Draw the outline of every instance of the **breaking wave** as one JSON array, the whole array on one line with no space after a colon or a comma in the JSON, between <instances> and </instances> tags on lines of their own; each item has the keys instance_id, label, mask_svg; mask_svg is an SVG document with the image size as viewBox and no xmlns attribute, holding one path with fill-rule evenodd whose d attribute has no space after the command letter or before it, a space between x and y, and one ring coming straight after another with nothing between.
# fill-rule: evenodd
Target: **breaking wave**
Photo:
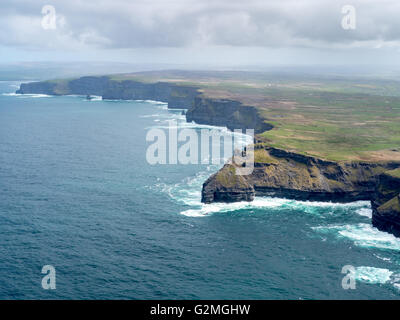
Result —
<instances>
[{"instance_id":1,"label":"breaking wave","mask_svg":"<svg viewBox=\"0 0 400 320\"><path fill-rule=\"evenodd\" d=\"M13 96L23 98L39 98L52 97L51 95L43 94L26 94L8 93L2 93L3 96Z\"/></svg>"},{"instance_id":2,"label":"breaking wave","mask_svg":"<svg viewBox=\"0 0 400 320\"><path fill-rule=\"evenodd\" d=\"M368 205L368 204L362 201L347 204L326 202L318 202L298 201L284 198L266 197L257 197L251 202L242 201L244 202L226 203L219 203L205 204L197 203L198 208L183 211L181 214L189 216L205 216L212 213L233 211L245 209L268 209L277 210L290 209L304 211L302 212L317 215L330 214L324 209L332 209L330 210L349 208L356 208Z\"/></svg>"},{"instance_id":3,"label":"breaking wave","mask_svg":"<svg viewBox=\"0 0 400 320\"><path fill-rule=\"evenodd\" d=\"M400 251L400 238L396 238L394 235L384 232L380 231L376 228L374 228L371 224L363 223L359 223L357 224L334 225L313 227L314 230L320 233L327 234L333 234L336 238L341 239L345 239L353 241L356 246L367 248L375 248L387 250L393 250Z\"/></svg>"},{"instance_id":4,"label":"breaking wave","mask_svg":"<svg viewBox=\"0 0 400 320\"><path fill-rule=\"evenodd\" d=\"M359 209L355 212L361 216L367 217L367 218L371 219L372 217L372 209L370 208L361 208Z\"/></svg>"}]
</instances>

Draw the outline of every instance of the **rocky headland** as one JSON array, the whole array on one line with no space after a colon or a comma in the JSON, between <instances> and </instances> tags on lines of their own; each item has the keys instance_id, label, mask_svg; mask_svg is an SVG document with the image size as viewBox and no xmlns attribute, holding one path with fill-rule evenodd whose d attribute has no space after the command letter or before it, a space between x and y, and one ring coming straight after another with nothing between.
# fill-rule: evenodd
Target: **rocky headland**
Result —
<instances>
[{"instance_id":1,"label":"rocky headland","mask_svg":"<svg viewBox=\"0 0 400 320\"><path fill-rule=\"evenodd\" d=\"M375 227L400 237L400 161L331 161L269 146L267 142L260 139L254 146L255 167L252 174L245 176L235 175L237 164L227 164L219 171L211 176L203 185L202 194L202 203L223 202L252 201L255 196L274 196L302 200L344 202L363 200L371 201L373 212L372 222ZM114 80L106 76L92 77L69 80L47 81L22 84L17 92L21 94L75 95L98 95L105 99L140 100L155 100L167 102L169 108L177 108L188 109L186 113L187 121L210 125L225 126L231 129L254 129L257 134L273 129L273 125L261 115L258 108L233 99L209 97L195 85L167 82L144 82L133 80Z\"/></svg>"}]
</instances>

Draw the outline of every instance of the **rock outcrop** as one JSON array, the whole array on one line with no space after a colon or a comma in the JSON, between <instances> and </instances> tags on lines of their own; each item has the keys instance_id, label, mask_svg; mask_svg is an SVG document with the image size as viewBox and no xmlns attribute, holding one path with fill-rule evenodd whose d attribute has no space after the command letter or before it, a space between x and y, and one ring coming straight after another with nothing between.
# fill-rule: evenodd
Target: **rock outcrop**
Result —
<instances>
[{"instance_id":1,"label":"rock outcrop","mask_svg":"<svg viewBox=\"0 0 400 320\"><path fill-rule=\"evenodd\" d=\"M246 176L237 175L235 166L226 164L221 170L213 175L203 184L202 195L202 202L206 203L217 202L227 202L250 201L254 200L255 193L254 186L244 177Z\"/></svg>"},{"instance_id":2,"label":"rock outcrop","mask_svg":"<svg viewBox=\"0 0 400 320\"><path fill-rule=\"evenodd\" d=\"M373 210L372 221L373 225L382 231L386 231L392 233L397 236L400 236L400 204L399 200L400 194L400 169L396 170L388 171L379 176L375 195L372 201L372 206Z\"/></svg>"},{"instance_id":3,"label":"rock outcrop","mask_svg":"<svg viewBox=\"0 0 400 320\"><path fill-rule=\"evenodd\" d=\"M200 94L197 88L190 86L183 86L172 83L162 82L150 83L128 80L119 81L113 80L106 76L97 77L91 76L70 80L61 80L36 82L21 84L20 89L15 93L36 93L52 95L93 95L102 96L103 99L124 100L154 100L167 102L169 108L182 108L186 109L192 106L195 98Z\"/></svg>"},{"instance_id":4,"label":"rock outcrop","mask_svg":"<svg viewBox=\"0 0 400 320\"><path fill-rule=\"evenodd\" d=\"M136 81L126 80L124 81L110 81L102 94L103 99L108 99L115 100L113 99L130 100L154 100L167 102L169 108L187 109L192 107L195 97L199 95L197 88L193 87L160 82L154 83L144 83Z\"/></svg>"}]
</instances>

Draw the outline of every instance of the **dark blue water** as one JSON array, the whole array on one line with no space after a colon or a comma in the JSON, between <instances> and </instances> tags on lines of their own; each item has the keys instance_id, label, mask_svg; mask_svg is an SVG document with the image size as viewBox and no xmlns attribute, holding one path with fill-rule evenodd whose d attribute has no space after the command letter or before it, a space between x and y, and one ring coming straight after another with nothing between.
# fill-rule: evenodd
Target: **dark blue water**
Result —
<instances>
[{"instance_id":1,"label":"dark blue water","mask_svg":"<svg viewBox=\"0 0 400 320\"><path fill-rule=\"evenodd\" d=\"M201 184L220 166L210 165L148 165L145 155L148 144L145 139L148 128L167 126L168 119L178 119L180 127L202 127L185 124L179 111L166 110L165 104L142 102L87 101L82 97L50 97L31 95L18 96L1 94L0 102L0 299L289 299L366 299L399 298L398 286L400 271L400 240L373 228L370 223L371 210L367 202L358 202L349 204L311 203L269 198L258 198L252 203L201 205L200 200ZM341 285L342 277L341 270L344 265L353 265L356 270L356 290L344 290ZM43 265L53 265L56 269L56 290L44 290L41 285ZM5 93L14 92L18 83L0 82L0 92Z\"/></svg>"}]
</instances>

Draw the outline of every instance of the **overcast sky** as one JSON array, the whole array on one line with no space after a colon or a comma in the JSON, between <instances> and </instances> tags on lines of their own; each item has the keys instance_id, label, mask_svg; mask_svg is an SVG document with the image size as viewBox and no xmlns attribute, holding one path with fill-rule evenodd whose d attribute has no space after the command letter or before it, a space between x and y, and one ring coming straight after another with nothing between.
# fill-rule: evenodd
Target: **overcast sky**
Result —
<instances>
[{"instance_id":1,"label":"overcast sky","mask_svg":"<svg viewBox=\"0 0 400 320\"><path fill-rule=\"evenodd\" d=\"M0 21L0 58L2 62L31 61L70 61L83 60L114 61L138 63L162 63L204 65L255 65L360 64L399 64L400 44L400 0L394 0L256 0L62 0L1 0ZM351 4L356 10L356 29L343 29L342 24L342 7ZM55 8L56 20L55 29L49 29L49 20L43 20L42 7L49 4Z\"/></svg>"}]
</instances>

